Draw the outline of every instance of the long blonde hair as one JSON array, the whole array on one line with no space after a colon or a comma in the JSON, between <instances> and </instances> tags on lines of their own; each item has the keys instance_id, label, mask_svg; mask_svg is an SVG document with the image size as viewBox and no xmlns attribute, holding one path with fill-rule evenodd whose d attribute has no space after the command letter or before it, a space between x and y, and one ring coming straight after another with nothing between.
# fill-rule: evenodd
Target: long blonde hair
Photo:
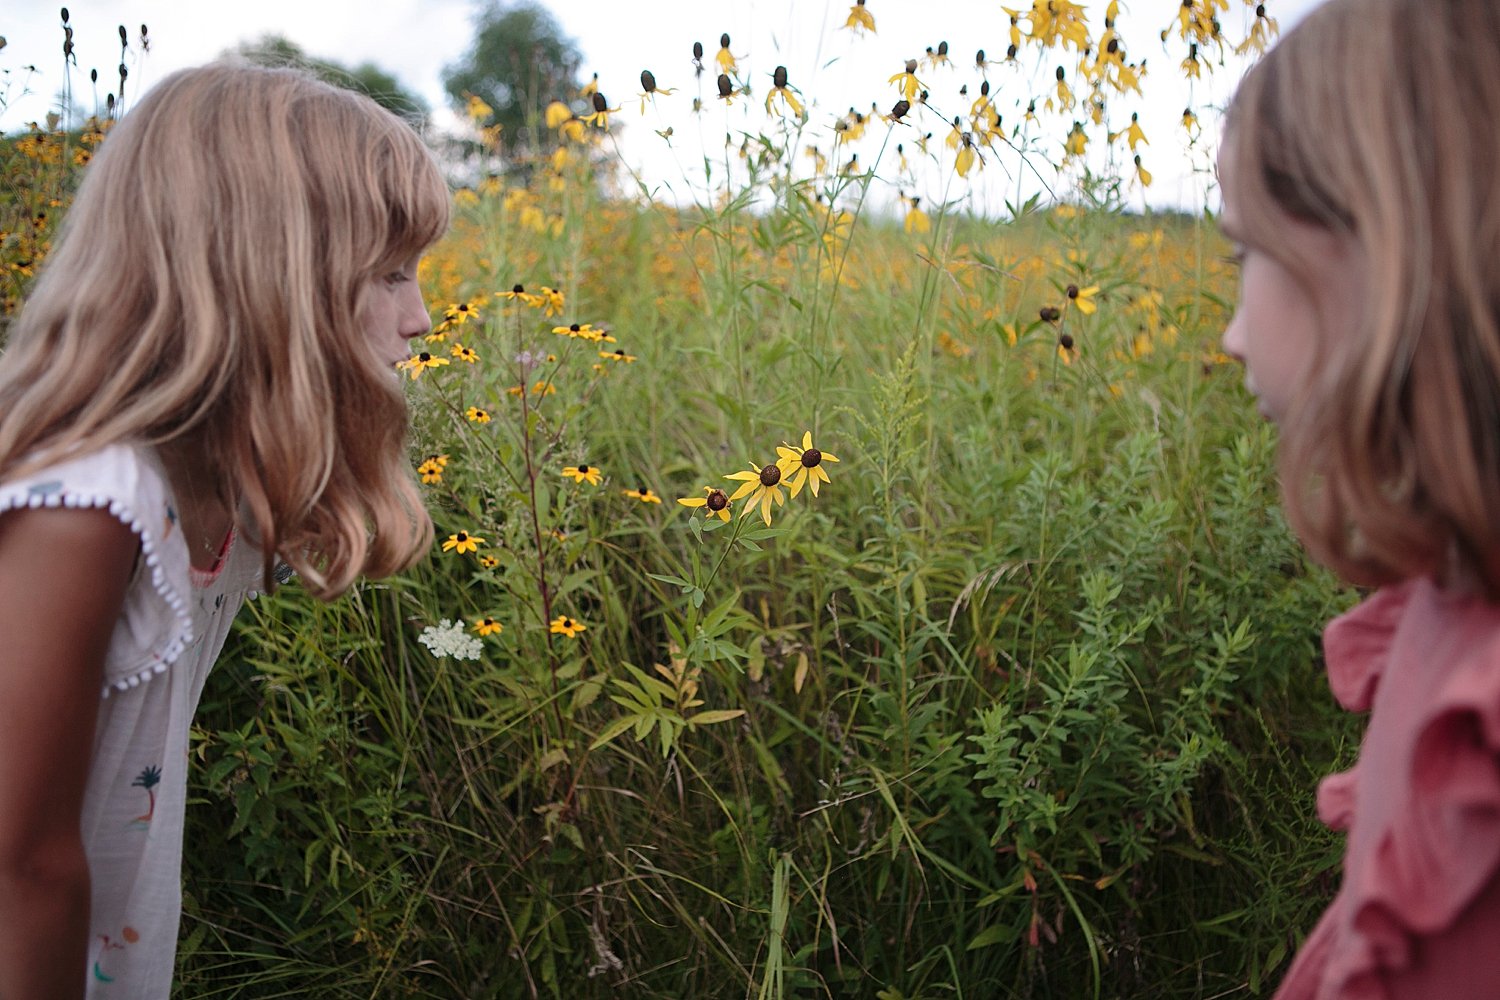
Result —
<instances>
[{"instance_id":1,"label":"long blonde hair","mask_svg":"<svg viewBox=\"0 0 1500 1000\"><path fill-rule=\"evenodd\" d=\"M0 479L20 475L62 458L119 442L187 446L207 461L191 485L240 506L269 569L278 555L294 567L314 593L327 598L345 590L358 574L385 575L409 566L430 544L432 530L405 453L407 411L394 373L382 369L357 318L372 282L402 267L446 230L449 195L433 157L409 127L368 99L291 70L216 64L175 73L158 84L111 132L91 165L0 361Z\"/></svg>"},{"instance_id":2,"label":"long blonde hair","mask_svg":"<svg viewBox=\"0 0 1500 1000\"><path fill-rule=\"evenodd\" d=\"M1380 584L1426 574L1443 582L1476 581L1491 598L1500 597L1500 149L1492 134L1500 115L1500 6L1490 0L1329 0L1294 29L1247 75L1230 107L1224 153L1229 189L1245 240L1305 274L1279 237L1278 224L1289 215L1351 237L1366 268L1364 308L1353 320L1355 343L1319 337L1317 360L1282 426L1281 463L1288 519L1314 554L1354 583Z\"/></svg>"}]
</instances>

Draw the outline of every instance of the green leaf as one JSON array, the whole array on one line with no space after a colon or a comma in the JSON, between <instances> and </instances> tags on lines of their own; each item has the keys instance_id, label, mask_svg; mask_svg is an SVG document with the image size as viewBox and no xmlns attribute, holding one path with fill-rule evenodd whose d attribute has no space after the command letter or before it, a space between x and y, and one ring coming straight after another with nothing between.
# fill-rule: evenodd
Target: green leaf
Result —
<instances>
[{"instance_id":1,"label":"green leaf","mask_svg":"<svg viewBox=\"0 0 1500 1000\"><path fill-rule=\"evenodd\" d=\"M605 746L634 725L637 720L637 716L627 715L613 720L590 745L590 750L595 750Z\"/></svg>"}]
</instances>

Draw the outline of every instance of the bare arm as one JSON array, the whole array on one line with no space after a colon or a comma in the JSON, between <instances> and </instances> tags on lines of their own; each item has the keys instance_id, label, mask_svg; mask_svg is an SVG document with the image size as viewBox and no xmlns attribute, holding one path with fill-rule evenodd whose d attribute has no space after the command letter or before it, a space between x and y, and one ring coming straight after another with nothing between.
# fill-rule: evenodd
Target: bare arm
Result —
<instances>
[{"instance_id":1,"label":"bare arm","mask_svg":"<svg viewBox=\"0 0 1500 1000\"><path fill-rule=\"evenodd\" d=\"M122 605L138 543L132 532L104 509L20 509L0 515L0 998L79 998L85 985L91 886L81 833L81 815L108 644Z\"/></svg>"}]
</instances>

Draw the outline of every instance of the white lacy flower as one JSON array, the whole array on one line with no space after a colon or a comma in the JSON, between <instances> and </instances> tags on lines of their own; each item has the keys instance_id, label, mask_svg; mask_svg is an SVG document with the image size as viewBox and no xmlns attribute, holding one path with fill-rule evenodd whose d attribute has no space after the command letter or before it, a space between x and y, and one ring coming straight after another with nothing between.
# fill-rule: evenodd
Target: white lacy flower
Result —
<instances>
[{"instance_id":1,"label":"white lacy flower","mask_svg":"<svg viewBox=\"0 0 1500 1000\"><path fill-rule=\"evenodd\" d=\"M483 649L483 645L480 639L466 634L463 622L444 619L438 625L424 627L418 640L428 648L435 657L450 656L459 660L478 660Z\"/></svg>"}]
</instances>

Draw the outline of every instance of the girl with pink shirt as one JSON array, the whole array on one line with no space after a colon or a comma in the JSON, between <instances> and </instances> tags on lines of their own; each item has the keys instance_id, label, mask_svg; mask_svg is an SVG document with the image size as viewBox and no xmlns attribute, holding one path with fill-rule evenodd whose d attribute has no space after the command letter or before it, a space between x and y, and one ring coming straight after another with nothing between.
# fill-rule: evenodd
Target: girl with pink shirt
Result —
<instances>
[{"instance_id":1,"label":"girl with pink shirt","mask_svg":"<svg viewBox=\"0 0 1500 1000\"><path fill-rule=\"evenodd\" d=\"M1324 643L1331 689L1342 706L1371 714L1355 768L1326 778L1317 793L1320 816L1347 836L1340 892L1303 944L1276 996L1282 1000L1455 1000L1500 997L1500 141L1500 5L1491 0L1331 0L1311 13L1247 75L1230 107L1220 165L1224 229L1243 268L1240 305L1224 337L1225 350L1240 360L1262 413L1279 425L1284 503L1291 523L1310 551L1349 581L1375 589L1372 597L1327 626Z\"/></svg>"}]
</instances>

